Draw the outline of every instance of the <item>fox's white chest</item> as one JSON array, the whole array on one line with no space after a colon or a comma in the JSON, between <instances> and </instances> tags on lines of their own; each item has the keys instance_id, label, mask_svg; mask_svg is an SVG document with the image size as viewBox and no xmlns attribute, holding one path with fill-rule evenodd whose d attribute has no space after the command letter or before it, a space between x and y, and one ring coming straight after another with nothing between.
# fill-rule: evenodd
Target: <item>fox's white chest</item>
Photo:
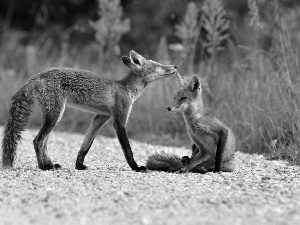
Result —
<instances>
[{"instance_id":1,"label":"fox's white chest","mask_svg":"<svg viewBox=\"0 0 300 225\"><path fill-rule=\"evenodd\" d=\"M132 104L134 102L140 97L144 90L144 88L142 89L138 89L130 90L129 92L129 96L131 100Z\"/></svg>"},{"instance_id":2,"label":"fox's white chest","mask_svg":"<svg viewBox=\"0 0 300 225\"><path fill-rule=\"evenodd\" d=\"M190 132L190 136L194 143L199 147L203 147L205 151L210 153L215 154L217 147L217 143L214 136L212 136L205 132L205 131L200 130L197 132Z\"/></svg>"}]
</instances>

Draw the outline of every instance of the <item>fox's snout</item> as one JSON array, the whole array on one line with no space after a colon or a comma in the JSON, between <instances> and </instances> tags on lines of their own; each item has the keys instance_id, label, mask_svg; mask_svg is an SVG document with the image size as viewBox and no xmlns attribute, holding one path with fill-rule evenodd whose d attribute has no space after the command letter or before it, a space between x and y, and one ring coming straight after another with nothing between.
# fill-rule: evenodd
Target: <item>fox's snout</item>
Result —
<instances>
[{"instance_id":1,"label":"fox's snout","mask_svg":"<svg viewBox=\"0 0 300 225\"><path fill-rule=\"evenodd\" d=\"M189 105L186 103L182 103L178 105L177 103L173 103L172 105L167 108L168 111L176 113L180 111L185 111L188 107Z\"/></svg>"},{"instance_id":2,"label":"fox's snout","mask_svg":"<svg viewBox=\"0 0 300 225\"><path fill-rule=\"evenodd\" d=\"M177 70L177 66L173 65L169 65L165 67L164 66L164 71L165 69L164 73L167 74L175 73Z\"/></svg>"},{"instance_id":3,"label":"fox's snout","mask_svg":"<svg viewBox=\"0 0 300 225\"><path fill-rule=\"evenodd\" d=\"M176 113L176 112L180 111L180 108L177 108L173 106L169 106L167 109L168 111Z\"/></svg>"}]
</instances>

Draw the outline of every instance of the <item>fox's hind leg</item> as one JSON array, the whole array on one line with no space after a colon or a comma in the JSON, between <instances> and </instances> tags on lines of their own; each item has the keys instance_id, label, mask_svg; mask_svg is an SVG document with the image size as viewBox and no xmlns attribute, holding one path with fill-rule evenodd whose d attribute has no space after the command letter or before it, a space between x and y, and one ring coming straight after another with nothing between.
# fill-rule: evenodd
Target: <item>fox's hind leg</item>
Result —
<instances>
[{"instance_id":1,"label":"fox's hind leg","mask_svg":"<svg viewBox=\"0 0 300 225\"><path fill-rule=\"evenodd\" d=\"M208 160L211 156L211 154L204 151L200 151L202 150L196 147L195 149L193 144L193 154L188 164L184 166L181 170L181 172L187 172L193 170L193 168L202 163Z\"/></svg>"},{"instance_id":2,"label":"fox's hind leg","mask_svg":"<svg viewBox=\"0 0 300 225\"><path fill-rule=\"evenodd\" d=\"M46 105L47 103L45 100L43 103L43 100L39 99L43 112L43 124L38 134L33 141L34 146L38 163L38 167L43 170L48 170L58 168L60 168L60 165L58 164L53 165L47 151L47 142L49 135L61 118L65 108L65 100L60 101L59 99L55 99L55 104L50 107L49 108L50 104Z\"/></svg>"},{"instance_id":3,"label":"fox's hind leg","mask_svg":"<svg viewBox=\"0 0 300 225\"><path fill-rule=\"evenodd\" d=\"M75 169L82 170L87 169L87 167L83 164L84 160L84 159L90 148L96 136L100 130L101 128L111 117L107 115L96 115L93 119L86 133L86 135L83 142L77 157Z\"/></svg>"},{"instance_id":4,"label":"fox's hind leg","mask_svg":"<svg viewBox=\"0 0 300 225\"><path fill-rule=\"evenodd\" d=\"M219 140L217 145L217 149L215 159L215 167L214 172L220 172L222 169L222 162L224 153L226 146L226 144L228 136L228 130L224 128L219 131Z\"/></svg>"}]
</instances>

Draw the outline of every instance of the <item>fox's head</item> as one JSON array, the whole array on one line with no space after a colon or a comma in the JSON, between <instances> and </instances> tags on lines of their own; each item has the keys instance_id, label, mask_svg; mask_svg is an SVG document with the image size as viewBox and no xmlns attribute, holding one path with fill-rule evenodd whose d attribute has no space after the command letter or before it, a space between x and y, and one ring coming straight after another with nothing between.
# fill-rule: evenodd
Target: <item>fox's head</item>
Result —
<instances>
[{"instance_id":1,"label":"fox's head","mask_svg":"<svg viewBox=\"0 0 300 225\"><path fill-rule=\"evenodd\" d=\"M143 57L134 51L132 49L130 52L130 57L126 56L122 56L122 60L125 65L135 74L141 77L145 82L149 83L155 80L168 77L174 75L176 72L176 68L178 67L171 65L163 65L157 62L151 60L147 60Z\"/></svg>"},{"instance_id":2,"label":"fox's head","mask_svg":"<svg viewBox=\"0 0 300 225\"><path fill-rule=\"evenodd\" d=\"M174 101L170 107L168 107L168 111L174 112L185 111L190 107L195 107L195 108L199 107L200 103L202 107L202 91L201 84L199 78L195 76L188 82L182 79L179 73L177 73L177 80L178 90L174 97Z\"/></svg>"}]
</instances>

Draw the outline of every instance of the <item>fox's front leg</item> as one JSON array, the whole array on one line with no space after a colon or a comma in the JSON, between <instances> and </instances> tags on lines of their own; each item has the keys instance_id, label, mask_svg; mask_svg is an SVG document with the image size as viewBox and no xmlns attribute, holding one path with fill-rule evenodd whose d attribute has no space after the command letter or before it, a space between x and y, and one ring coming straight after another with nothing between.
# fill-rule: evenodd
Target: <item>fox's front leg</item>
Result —
<instances>
[{"instance_id":1,"label":"fox's front leg","mask_svg":"<svg viewBox=\"0 0 300 225\"><path fill-rule=\"evenodd\" d=\"M120 143L125 156L127 162L132 169L138 172L142 172L146 170L146 167L142 166L139 167L135 161L133 157L133 155L128 138L127 132L125 126L126 122L118 119L119 118L115 118L113 124L113 126L115 130Z\"/></svg>"},{"instance_id":2,"label":"fox's front leg","mask_svg":"<svg viewBox=\"0 0 300 225\"><path fill-rule=\"evenodd\" d=\"M182 162L184 166L188 165L191 159L192 158L199 152L199 148L195 145L197 144L193 144L192 147L192 153L191 158L187 156L183 156L181 159L181 163Z\"/></svg>"},{"instance_id":3,"label":"fox's front leg","mask_svg":"<svg viewBox=\"0 0 300 225\"><path fill-rule=\"evenodd\" d=\"M96 115L93 119L86 133L86 135L83 142L77 157L76 163L76 167L75 168L79 170L84 170L88 168L83 164L84 160L84 159L90 148L97 134L100 131L101 127L112 117L105 115Z\"/></svg>"},{"instance_id":4,"label":"fox's front leg","mask_svg":"<svg viewBox=\"0 0 300 225\"><path fill-rule=\"evenodd\" d=\"M192 158L197 154L198 154L200 150L199 149L196 145L197 144L193 144L192 147L192 154L191 158Z\"/></svg>"},{"instance_id":5,"label":"fox's front leg","mask_svg":"<svg viewBox=\"0 0 300 225\"><path fill-rule=\"evenodd\" d=\"M225 150L228 134L228 130L224 128L220 130L218 134L219 136L219 140L217 146L216 154L215 159L215 167L214 172L220 172L222 170L222 166L223 156Z\"/></svg>"}]
</instances>

